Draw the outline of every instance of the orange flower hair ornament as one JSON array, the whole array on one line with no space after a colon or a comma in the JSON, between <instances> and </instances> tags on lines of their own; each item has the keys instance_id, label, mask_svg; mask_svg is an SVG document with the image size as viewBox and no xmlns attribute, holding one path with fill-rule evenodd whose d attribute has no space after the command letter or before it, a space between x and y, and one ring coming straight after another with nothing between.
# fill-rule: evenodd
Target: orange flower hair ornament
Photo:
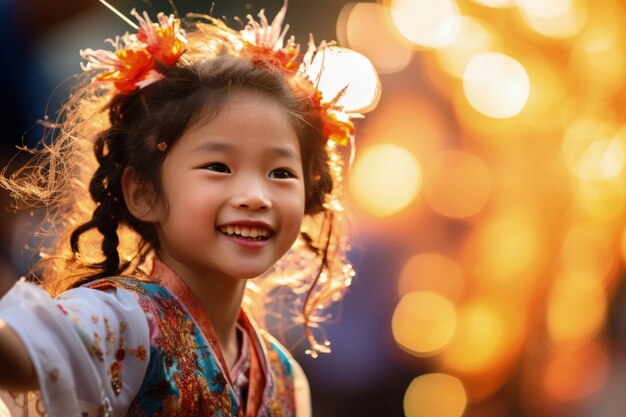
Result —
<instances>
[{"instance_id":1,"label":"orange flower hair ornament","mask_svg":"<svg viewBox=\"0 0 626 417\"><path fill-rule=\"evenodd\" d=\"M237 53L241 56L249 56L254 62L256 57L266 65L269 61L282 70L293 86L308 94L314 106L322 117L322 132L326 138L338 145L348 145L354 134L354 126L350 119L359 115L346 113L341 105L336 104L344 94L345 88L330 101L324 101L315 81L309 78L307 71L315 55L324 52L328 45L323 41L317 48L311 38L306 54L300 54L300 45L296 43L293 36L284 42L289 25L282 27L287 5L285 3L270 25L262 9L259 14L260 22L255 21L252 16L248 15L248 23L242 31L236 31L227 26L223 21L209 16L191 14L190 16L208 19L214 27L205 34L215 37L215 48L219 47L219 41L227 41L237 48ZM165 69L176 65L184 54L187 40L179 18L161 13L157 14L157 23L152 22L146 11L141 15L133 9L131 13L138 21L137 33L130 33L107 40L114 47L114 51L86 49L79 52L88 63L80 65L84 71L100 71L91 81L97 83L113 83L116 94L125 94L145 87L163 78Z\"/></svg>"},{"instance_id":2,"label":"orange flower hair ornament","mask_svg":"<svg viewBox=\"0 0 626 417\"><path fill-rule=\"evenodd\" d=\"M186 41L180 28L180 20L171 16L167 17L161 12L158 16L158 24L153 23L146 12L141 17L134 9L131 13L141 23L136 34L127 33L121 37L117 36L114 40L106 40L114 46L115 51L85 49L80 52L81 56L89 62L81 67L84 71L95 70L104 70L94 77L94 82L112 82L117 90L121 93L131 92L138 88L142 88L159 80L164 77L159 69L174 66L184 51L184 45Z\"/></svg>"}]
</instances>

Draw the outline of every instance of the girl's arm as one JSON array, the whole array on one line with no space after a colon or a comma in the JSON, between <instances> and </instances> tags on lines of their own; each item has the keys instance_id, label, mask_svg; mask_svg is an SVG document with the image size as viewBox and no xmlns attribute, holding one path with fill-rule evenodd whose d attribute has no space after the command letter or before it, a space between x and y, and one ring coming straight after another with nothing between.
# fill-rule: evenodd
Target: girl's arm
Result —
<instances>
[{"instance_id":1,"label":"girl's arm","mask_svg":"<svg viewBox=\"0 0 626 417\"><path fill-rule=\"evenodd\" d=\"M0 319L0 388L12 391L21 391L34 390L38 389L38 381L33 364L23 343L17 335L4 321Z\"/></svg>"},{"instance_id":2,"label":"girl's arm","mask_svg":"<svg viewBox=\"0 0 626 417\"><path fill-rule=\"evenodd\" d=\"M149 322L133 293L116 287L98 289L78 288L68 291L53 300L41 287L25 282L18 282L0 301L0 398L16 416L23 416L20 406L26 402L45 409L45 415L51 417L97 415L104 407L113 409L113 415L125 415L143 380L149 360ZM11 395L16 391L34 389L39 389L37 396L27 392L28 399L21 395Z\"/></svg>"}]
</instances>

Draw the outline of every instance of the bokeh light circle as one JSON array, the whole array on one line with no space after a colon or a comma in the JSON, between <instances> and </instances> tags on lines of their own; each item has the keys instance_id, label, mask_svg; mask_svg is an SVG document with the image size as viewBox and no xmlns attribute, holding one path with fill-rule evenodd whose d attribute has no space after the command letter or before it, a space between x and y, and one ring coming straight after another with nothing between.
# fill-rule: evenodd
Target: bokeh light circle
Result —
<instances>
[{"instance_id":1,"label":"bokeh light circle","mask_svg":"<svg viewBox=\"0 0 626 417\"><path fill-rule=\"evenodd\" d=\"M402 70L408 66L413 56L413 51L408 43L392 33L389 29L384 6L376 3L348 3L343 8L338 19L337 26L338 38L349 47L354 50L368 57L380 73L392 73Z\"/></svg>"},{"instance_id":2,"label":"bokeh light circle","mask_svg":"<svg viewBox=\"0 0 626 417\"><path fill-rule=\"evenodd\" d=\"M585 25L587 18L587 2L584 0L517 0L517 4L529 27L541 34L548 37L557 38L568 38L577 35Z\"/></svg>"},{"instance_id":3,"label":"bokeh light circle","mask_svg":"<svg viewBox=\"0 0 626 417\"><path fill-rule=\"evenodd\" d=\"M443 366L453 372L474 375L478 375L497 368L517 348L521 338L522 328L514 308L506 305L497 306L490 301L477 300L457 310L457 326L454 336L441 354Z\"/></svg>"},{"instance_id":4,"label":"bokeh light circle","mask_svg":"<svg viewBox=\"0 0 626 417\"><path fill-rule=\"evenodd\" d=\"M381 93L380 82L377 72L369 59L363 55L353 50L333 46L325 49L321 52L316 54L311 64L306 71L311 80L316 80L318 88L322 93L324 101L329 102L335 99L342 90L346 89L337 102L341 106L348 112L367 112L376 107Z\"/></svg>"},{"instance_id":5,"label":"bokeh light circle","mask_svg":"<svg viewBox=\"0 0 626 417\"><path fill-rule=\"evenodd\" d=\"M362 151L355 161L350 180L350 189L352 197L359 207L369 213L379 217L384 217L392 215L406 208L416 197L421 190L422 176L420 165L414 156L402 147L390 144L382 144L373 146Z\"/></svg>"},{"instance_id":6,"label":"bokeh light circle","mask_svg":"<svg viewBox=\"0 0 626 417\"><path fill-rule=\"evenodd\" d=\"M525 68L516 60L504 54L490 52L475 56L468 64L463 75L463 87L466 98L472 107L479 112L487 116L498 119L510 118L520 113L526 104L530 93L530 80Z\"/></svg>"},{"instance_id":7,"label":"bokeh light circle","mask_svg":"<svg viewBox=\"0 0 626 417\"><path fill-rule=\"evenodd\" d=\"M404 398L404 412L406 417L461 417L466 409L468 400L466 392L462 382L457 378L453 376L441 373L432 373L419 376L412 381L407 389Z\"/></svg>"},{"instance_id":8,"label":"bokeh light circle","mask_svg":"<svg viewBox=\"0 0 626 417\"><path fill-rule=\"evenodd\" d=\"M602 286L602 278L586 273L573 271L561 277L554 283L548 298L548 306L546 318L547 331L552 341L557 344L581 344L592 339L605 323L607 308L607 300L605 292ZM579 314L582 310L586 314ZM576 320L571 319L576 316Z\"/></svg>"},{"instance_id":9,"label":"bokeh light circle","mask_svg":"<svg viewBox=\"0 0 626 417\"><path fill-rule=\"evenodd\" d=\"M611 124L595 118L583 117L571 123L564 136L562 144L562 152L566 162L574 174L581 179L590 180L603 180L615 178L623 172L626 156L626 147L623 141L618 136L615 128Z\"/></svg>"},{"instance_id":10,"label":"bokeh light circle","mask_svg":"<svg viewBox=\"0 0 626 417\"><path fill-rule=\"evenodd\" d=\"M389 6L392 20L399 32L410 41L419 46L428 47L439 47L450 43L458 33L460 25L460 14L456 2L452 0L439 0L435 1L425 0L389 0Z\"/></svg>"},{"instance_id":11,"label":"bokeh light circle","mask_svg":"<svg viewBox=\"0 0 626 417\"><path fill-rule=\"evenodd\" d=\"M522 206L498 211L493 217L486 219L473 233L466 242L466 248L464 254L464 262L472 264L476 275L476 283L486 288L514 291L517 298L534 289L537 282L538 274L544 261L545 253L542 248L548 232L542 223L538 214Z\"/></svg>"},{"instance_id":12,"label":"bokeh light circle","mask_svg":"<svg viewBox=\"0 0 626 417\"><path fill-rule=\"evenodd\" d=\"M417 356L431 356L444 348L453 336L456 326L456 316L455 309L451 302L439 295L431 292L421 291L406 294L397 305L392 317L392 330L395 341L405 350Z\"/></svg>"}]
</instances>

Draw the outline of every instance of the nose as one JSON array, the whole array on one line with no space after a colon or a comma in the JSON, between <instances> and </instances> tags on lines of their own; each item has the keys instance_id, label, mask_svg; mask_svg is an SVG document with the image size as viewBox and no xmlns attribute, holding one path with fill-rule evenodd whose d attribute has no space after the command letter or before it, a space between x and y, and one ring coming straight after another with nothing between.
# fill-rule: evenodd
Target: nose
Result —
<instances>
[{"instance_id":1,"label":"nose","mask_svg":"<svg viewBox=\"0 0 626 417\"><path fill-rule=\"evenodd\" d=\"M257 210L267 210L271 208L272 204L268 193L262 181L254 179L243 179L238 184L234 184L234 192L231 198L231 205L236 208L240 209Z\"/></svg>"}]
</instances>

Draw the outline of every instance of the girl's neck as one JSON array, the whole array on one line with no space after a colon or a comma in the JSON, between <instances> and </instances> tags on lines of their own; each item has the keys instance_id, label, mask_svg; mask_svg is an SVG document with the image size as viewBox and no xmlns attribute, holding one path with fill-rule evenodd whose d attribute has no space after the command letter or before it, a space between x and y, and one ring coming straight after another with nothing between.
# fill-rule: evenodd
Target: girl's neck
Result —
<instances>
[{"instance_id":1,"label":"girl's neck","mask_svg":"<svg viewBox=\"0 0 626 417\"><path fill-rule=\"evenodd\" d=\"M237 360L239 349L237 338L236 325L239 315L245 289L246 281L223 276L211 276L204 274L197 274L174 259L169 259L165 257L162 261L179 276L195 296L209 318L214 329L227 366L229 370Z\"/></svg>"}]
</instances>

